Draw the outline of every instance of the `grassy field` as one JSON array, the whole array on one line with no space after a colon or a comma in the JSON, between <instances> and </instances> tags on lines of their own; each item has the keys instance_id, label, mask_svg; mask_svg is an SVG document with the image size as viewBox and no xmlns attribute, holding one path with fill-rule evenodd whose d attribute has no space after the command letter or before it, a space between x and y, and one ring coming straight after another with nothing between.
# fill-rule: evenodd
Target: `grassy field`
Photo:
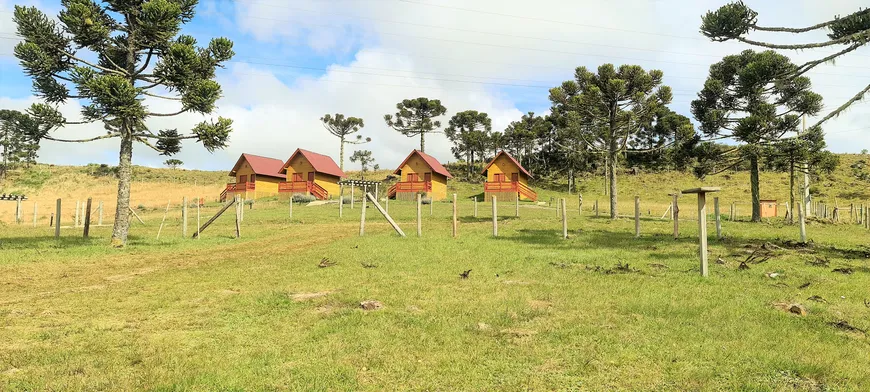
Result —
<instances>
[{"instance_id":1,"label":"grassy field","mask_svg":"<svg viewBox=\"0 0 870 392\"><path fill-rule=\"evenodd\" d=\"M0 234L0 390L223 390L710 390L853 391L870 390L870 308L864 302L870 298L870 233L855 225L811 222L808 227L813 247L796 246L797 229L778 220L767 223L723 222L725 240L711 239L711 277L699 277L696 222L682 221L682 239L672 239L672 222L658 219L668 196L656 197L660 190L686 184L647 177L641 238L635 238L632 219L611 220L578 213L575 196L570 196L569 239L560 239L561 224L553 208L524 203L517 219L510 203L501 204L498 238L492 238L490 206L481 204L478 218L471 216L475 185L453 184L459 196L459 238L451 238L451 203L435 203L432 216L424 209L423 238L415 237L413 205L392 201L389 209L409 237L398 238L373 208L369 208L366 236L358 237L360 206L339 218L336 204L312 207L296 206L291 220L286 203L265 201L246 211L240 239L234 239L232 217L224 215L198 240L181 238L178 207L174 207L158 242L155 238L163 214L156 204L141 211L147 225L133 225L129 247L118 251L107 247L110 227L94 228L91 240L80 239L80 229L64 229L61 241L53 240L50 228L6 225ZM796 303L805 306L809 314L800 317L782 309ZM380 300L382 309L367 311L359 308L362 300ZM754 252L770 259L739 267ZM683 198L685 212L693 211L693 199ZM202 216L210 216L219 207L209 204ZM626 188L642 183L628 177ZM321 269L322 259L336 264ZM559 194L543 191L544 200Z\"/></svg>"}]
</instances>

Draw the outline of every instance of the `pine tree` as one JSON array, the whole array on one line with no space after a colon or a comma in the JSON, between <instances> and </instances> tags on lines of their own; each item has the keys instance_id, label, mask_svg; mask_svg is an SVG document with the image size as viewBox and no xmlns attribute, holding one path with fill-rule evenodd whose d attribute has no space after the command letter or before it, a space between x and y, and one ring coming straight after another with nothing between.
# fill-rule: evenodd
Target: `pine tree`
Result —
<instances>
[{"instance_id":1,"label":"pine tree","mask_svg":"<svg viewBox=\"0 0 870 392\"><path fill-rule=\"evenodd\" d=\"M414 99L407 99L397 104L397 112L393 115L388 114L383 117L388 126L396 130L405 136L410 137L420 136L420 151L425 153L425 134L437 132L437 129L441 127L441 122L433 119L445 114L447 110L441 103L440 100L431 100L424 97Z\"/></svg>"},{"instance_id":2,"label":"pine tree","mask_svg":"<svg viewBox=\"0 0 870 392\"><path fill-rule=\"evenodd\" d=\"M175 129L153 131L146 124L147 118L176 116L185 112L211 114L221 94L221 88L215 80L215 69L234 55L231 41L225 38L212 39L206 47L200 47L192 36L179 34L182 26L193 19L197 0L108 0L97 2L90 0L64 0L56 22L34 7L15 6L14 18L18 34L25 39L15 47L15 53L25 71L33 80L34 91L45 102L32 105L28 113L41 125L37 140L82 143L111 138L120 139L117 206L111 242L113 246L124 246L128 235L133 144L137 142L168 155L179 152L181 139L197 140L209 151L225 147L231 130L232 120L219 117L216 122L202 121L187 134L181 134ZM79 139L56 138L51 132L68 125L101 122L107 133L95 137ZM70 99L82 100L82 121L67 121L54 106ZM177 103L179 110L168 113L151 112L145 103L145 98L162 99Z\"/></svg>"},{"instance_id":3,"label":"pine tree","mask_svg":"<svg viewBox=\"0 0 870 392\"><path fill-rule=\"evenodd\" d=\"M333 116L327 113L320 119L324 127L333 135L340 138L340 168L344 171L344 153L346 144L363 144L371 142L371 138L366 137L364 140L362 135L356 135L355 140L348 140L349 136L360 131L364 127L364 123L361 118L351 117L345 117L343 114L337 113Z\"/></svg>"},{"instance_id":4,"label":"pine tree","mask_svg":"<svg viewBox=\"0 0 870 392\"><path fill-rule=\"evenodd\" d=\"M0 178L4 178L7 171L15 168L21 164L27 165L34 164L36 161L39 145L35 139L35 135L38 134L38 124L29 115L13 110L5 110L0 110L0 158L2 158L2 163L0 163Z\"/></svg>"},{"instance_id":5,"label":"pine tree","mask_svg":"<svg viewBox=\"0 0 870 392\"><path fill-rule=\"evenodd\" d=\"M374 163L374 159L372 156L372 152L368 150L356 150L350 158L350 162L359 162L361 167L361 179L365 179L365 174ZM377 165L374 165L376 171L377 169Z\"/></svg>"},{"instance_id":6,"label":"pine tree","mask_svg":"<svg viewBox=\"0 0 870 392\"><path fill-rule=\"evenodd\" d=\"M773 51L757 52L746 50L738 55L726 56L722 61L711 66L703 89L692 103L692 113L699 122L701 132L708 137L729 138L741 143L720 156L725 165L719 171L726 170L743 162L749 162L752 202L752 221L757 222L761 220L759 171L759 165L765 146L778 142L787 134L797 132L801 115L815 115L822 108L822 97L811 91L810 79L803 76L785 80L778 79L777 75L792 72L796 66L787 57Z\"/></svg>"},{"instance_id":7,"label":"pine tree","mask_svg":"<svg viewBox=\"0 0 870 392\"><path fill-rule=\"evenodd\" d=\"M488 151L488 146L490 135L492 128L492 122L487 113L471 110L457 113L451 118L444 132L447 137L454 145L451 149L455 157L459 159L464 156L466 161L469 178L471 178L476 157L482 159L484 154Z\"/></svg>"}]
</instances>

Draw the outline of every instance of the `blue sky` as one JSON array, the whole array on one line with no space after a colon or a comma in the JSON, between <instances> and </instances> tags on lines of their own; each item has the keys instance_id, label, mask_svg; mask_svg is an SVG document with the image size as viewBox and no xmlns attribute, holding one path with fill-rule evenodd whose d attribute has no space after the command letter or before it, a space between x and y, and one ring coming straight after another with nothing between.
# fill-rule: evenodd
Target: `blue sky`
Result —
<instances>
[{"instance_id":1,"label":"blue sky","mask_svg":"<svg viewBox=\"0 0 870 392\"><path fill-rule=\"evenodd\" d=\"M422 0L203 0L184 32L204 43L216 35L233 39L237 55L217 77L225 90L216 114L235 119L230 148L211 154L189 143L178 157L189 168L227 170L243 152L285 159L299 146L338 157L338 141L324 131L317 120L325 113L342 113L366 119L363 134L374 139L367 145L383 168L398 164L418 143L386 127L382 119L401 99L422 96L441 99L449 111L443 122L457 111L472 109L489 112L498 131L527 111L545 112L549 106L546 89L572 77L575 66L594 68L605 62L634 64L664 70L665 82L676 91L671 109L689 116L689 102L702 85L709 65L746 47L731 43L711 43L697 33L701 13L722 5L725 1L555 1L539 2L480 0L475 2ZM820 68L811 77L830 108L835 107L870 82L870 53L865 48L852 56ZM847 0L826 4L812 0L796 1L788 10L761 0L748 2L768 25L809 25L835 14L856 10L862 2ZM856 152L868 147L870 111L863 102L826 126L830 148L839 152ZM110 141L70 147L46 142L40 160L60 164L117 163L117 142ZM23 110L33 102L29 80L12 57L0 55L0 106ZM10 54L15 43L10 11L14 1L0 0L0 53ZM202 116L186 115L178 118L149 120L149 127L187 129L202 120ZM432 136L426 150L444 161L453 160L444 136ZM136 164L159 166L164 158L140 145L133 156ZM102 133L100 125L61 130L66 135L85 136ZM42 0L29 2L55 16L60 6L59 1ZM788 53L796 62L817 57L818 52ZM78 112L74 101L62 109L71 118ZM172 110L166 103L145 101L154 108Z\"/></svg>"}]
</instances>

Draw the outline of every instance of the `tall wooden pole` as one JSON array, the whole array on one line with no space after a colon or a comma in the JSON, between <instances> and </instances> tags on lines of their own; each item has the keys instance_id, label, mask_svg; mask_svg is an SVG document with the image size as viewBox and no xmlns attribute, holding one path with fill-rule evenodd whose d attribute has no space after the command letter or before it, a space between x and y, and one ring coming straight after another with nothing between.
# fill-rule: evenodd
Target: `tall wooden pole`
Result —
<instances>
[{"instance_id":1,"label":"tall wooden pole","mask_svg":"<svg viewBox=\"0 0 870 392\"><path fill-rule=\"evenodd\" d=\"M568 227L566 207L566 199L562 198L560 202L561 208L562 231L562 238L567 240L568 236Z\"/></svg>"},{"instance_id":2,"label":"tall wooden pole","mask_svg":"<svg viewBox=\"0 0 870 392\"><path fill-rule=\"evenodd\" d=\"M363 237L365 230L366 206L366 198L364 197L363 196L362 201L360 219L360 224L359 235Z\"/></svg>"},{"instance_id":3,"label":"tall wooden pole","mask_svg":"<svg viewBox=\"0 0 870 392\"><path fill-rule=\"evenodd\" d=\"M698 216L699 228L700 250L701 275L705 277L709 275L708 267L707 246L707 227L706 204L706 194L702 192L698 194Z\"/></svg>"},{"instance_id":4,"label":"tall wooden pole","mask_svg":"<svg viewBox=\"0 0 870 392\"><path fill-rule=\"evenodd\" d=\"M422 195L418 193L416 199L417 203L416 204L417 236L420 237L422 236Z\"/></svg>"},{"instance_id":5,"label":"tall wooden pole","mask_svg":"<svg viewBox=\"0 0 870 392\"><path fill-rule=\"evenodd\" d=\"M636 238L640 238L640 197L636 195L635 200L635 234Z\"/></svg>"},{"instance_id":6,"label":"tall wooden pole","mask_svg":"<svg viewBox=\"0 0 870 392\"><path fill-rule=\"evenodd\" d=\"M37 203L35 202L34 201L33 214L33 227L36 227L37 225L38 207Z\"/></svg>"},{"instance_id":7,"label":"tall wooden pole","mask_svg":"<svg viewBox=\"0 0 870 392\"><path fill-rule=\"evenodd\" d=\"M182 233L183 237L187 238L188 228L188 199L187 197L183 197L182 218Z\"/></svg>"},{"instance_id":8,"label":"tall wooden pole","mask_svg":"<svg viewBox=\"0 0 870 392\"><path fill-rule=\"evenodd\" d=\"M171 203L171 201L168 201L167 204L161 223L159 227L156 239L159 240L160 235L165 222L166 217Z\"/></svg>"},{"instance_id":9,"label":"tall wooden pole","mask_svg":"<svg viewBox=\"0 0 870 392\"><path fill-rule=\"evenodd\" d=\"M84 223L83 238L88 238L91 218L91 214L92 198L88 198L86 204L86 210L84 216Z\"/></svg>"},{"instance_id":10,"label":"tall wooden pole","mask_svg":"<svg viewBox=\"0 0 870 392\"><path fill-rule=\"evenodd\" d=\"M60 235L61 217L61 200L59 197L56 201L55 226L55 239L59 239Z\"/></svg>"},{"instance_id":11,"label":"tall wooden pole","mask_svg":"<svg viewBox=\"0 0 870 392\"><path fill-rule=\"evenodd\" d=\"M494 194L491 199L492 209L492 216L493 232L493 236L496 237L498 236L498 225L497 218L498 220L497 209L497 198Z\"/></svg>"},{"instance_id":12,"label":"tall wooden pole","mask_svg":"<svg viewBox=\"0 0 870 392\"><path fill-rule=\"evenodd\" d=\"M716 233L717 239L721 240L722 238L721 220L720 215L720 210L719 197L714 197L714 209L715 219Z\"/></svg>"},{"instance_id":13,"label":"tall wooden pole","mask_svg":"<svg viewBox=\"0 0 870 392\"><path fill-rule=\"evenodd\" d=\"M452 234L455 239L458 235L458 211L457 194L453 193L453 205L452 228Z\"/></svg>"},{"instance_id":14,"label":"tall wooden pole","mask_svg":"<svg viewBox=\"0 0 870 392\"><path fill-rule=\"evenodd\" d=\"M679 214L678 195L674 193L672 202L673 208L673 217L674 217L673 221L674 225L673 232L674 239L679 239Z\"/></svg>"}]
</instances>

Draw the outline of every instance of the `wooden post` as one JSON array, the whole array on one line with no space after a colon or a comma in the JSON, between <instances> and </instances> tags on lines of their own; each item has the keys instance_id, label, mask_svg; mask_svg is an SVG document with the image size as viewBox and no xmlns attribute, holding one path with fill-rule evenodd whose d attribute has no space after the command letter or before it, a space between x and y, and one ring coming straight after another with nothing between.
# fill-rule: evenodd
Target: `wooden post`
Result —
<instances>
[{"instance_id":1,"label":"wooden post","mask_svg":"<svg viewBox=\"0 0 870 392\"><path fill-rule=\"evenodd\" d=\"M37 202L34 202L33 213L33 227L36 227L37 225L38 207Z\"/></svg>"},{"instance_id":2,"label":"wooden post","mask_svg":"<svg viewBox=\"0 0 870 392\"><path fill-rule=\"evenodd\" d=\"M730 211L729 220L733 222L735 219L735 204L733 201L730 206Z\"/></svg>"},{"instance_id":3,"label":"wooden post","mask_svg":"<svg viewBox=\"0 0 870 392\"><path fill-rule=\"evenodd\" d=\"M382 208L378 202L375 197L368 193L364 195L364 199L367 197L369 201L373 204L377 211L381 213L388 222L401 237L405 237L406 235L386 211Z\"/></svg>"},{"instance_id":4,"label":"wooden post","mask_svg":"<svg viewBox=\"0 0 870 392\"><path fill-rule=\"evenodd\" d=\"M693 193L697 193L698 197L698 213L699 235L700 248L699 249L701 275L705 277L709 276L707 249L707 222L706 199L706 193L719 191L721 188L709 187L702 187L683 191L684 194Z\"/></svg>"},{"instance_id":5,"label":"wooden post","mask_svg":"<svg viewBox=\"0 0 870 392\"><path fill-rule=\"evenodd\" d=\"M567 240L568 236L568 225L567 220L566 203L566 199L562 198L560 203L561 207L562 232L562 238Z\"/></svg>"},{"instance_id":6,"label":"wooden post","mask_svg":"<svg viewBox=\"0 0 870 392\"><path fill-rule=\"evenodd\" d=\"M144 222L135 211L135 210L132 209L132 207L128 207L129 210L140 223L144 225L145 224Z\"/></svg>"},{"instance_id":7,"label":"wooden post","mask_svg":"<svg viewBox=\"0 0 870 392\"><path fill-rule=\"evenodd\" d=\"M54 225L54 219L55 213L53 212L51 213L50 214L50 223L49 227L53 227Z\"/></svg>"},{"instance_id":8,"label":"wooden post","mask_svg":"<svg viewBox=\"0 0 870 392\"><path fill-rule=\"evenodd\" d=\"M478 217L478 205L477 196L475 196L473 200L473 217L476 218Z\"/></svg>"},{"instance_id":9,"label":"wooden post","mask_svg":"<svg viewBox=\"0 0 870 392\"><path fill-rule=\"evenodd\" d=\"M183 197L182 218L182 233L183 237L187 237L188 229L188 199L187 197Z\"/></svg>"},{"instance_id":10,"label":"wooden post","mask_svg":"<svg viewBox=\"0 0 870 392\"><path fill-rule=\"evenodd\" d=\"M77 200L76 205L75 211L74 226L75 228L79 227L80 218L80 214L81 202Z\"/></svg>"},{"instance_id":11,"label":"wooden post","mask_svg":"<svg viewBox=\"0 0 870 392\"><path fill-rule=\"evenodd\" d=\"M161 223L159 227L157 235L156 240L159 240L160 235L165 222L166 216L167 216L171 201L168 201L167 204Z\"/></svg>"},{"instance_id":12,"label":"wooden post","mask_svg":"<svg viewBox=\"0 0 870 392\"><path fill-rule=\"evenodd\" d=\"M343 184L340 184L339 198L339 218L343 218L343 202L344 198L343 193L344 191ZM292 201L292 196L291 194L290 200L291 208L290 206L291 212L291 216L290 216L292 219L292 207L293 199Z\"/></svg>"},{"instance_id":13,"label":"wooden post","mask_svg":"<svg viewBox=\"0 0 870 392\"><path fill-rule=\"evenodd\" d=\"M678 194L674 193L672 202L673 208L673 221L674 225L673 230L673 236L675 240L679 238L679 215Z\"/></svg>"},{"instance_id":14,"label":"wooden post","mask_svg":"<svg viewBox=\"0 0 870 392\"><path fill-rule=\"evenodd\" d=\"M434 200L432 196L431 195L429 196L430 200L430 204L429 202L430 208L430 216L433 216L434 210Z\"/></svg>"},{"instance_id":15,"label":"wooden post","mask_svg":"<svg viewBox=\"0 0 870 392\"><path fill-rule=\"evenodd\" d=\"M600 213L599 211L599 207L598 200L596 199L594 204L595 214L596 217L599 217Z\"/></svg>"},{"instance_id":16,"label":"wooden post","mask_svg":"<svg viewBox=\"0 0 870 392\"><path fill-rule=\"evenodd\" d=\"M416 210L417 230L417 236L420 237L422 236L422 196L419 192L416 196L417 196Z\"/></svg>"},{"instance_id":17,"label":"wooden post","mask_svg":"<svg viewBox=\"0 0 870 392\"><path fill-rule=\"evenodd\" d=\"M98 204L98 225L101 226L103 225L103 201L100 201Z\"/></svg>"},{"instance_id":18,"label":"wooden post","mask_svg":"<svg viewBox=\"0 0 870 392\"><path fill-rule=\"evenodd\" d=\"M379 183L375 183L375 190L374 197L375 195L375 200L378 200L379 196Z\"/></svg>"},{"instance_id":19,"label":"wooden post","mask_svg":"<svg viewBox=\"0 0 870 392\"><path fill-rule=\"evenodd\" d=\"M498 236L498 232L497 211L497 198L494 194L491 199L492 205L492 216L493 232L493 236L496 237Z\"/></svg>"},{"instance_id":20,"label":"wooden post","mask_svg":"<svg viewBox=\"0 0 870 392\"><path fill-rule=\"evenodd\" d=\"M238 209L238 203L239 198L234 196L234 198L223 206L217 213L208 220L201 226L199 226L195 235L197 239L200 237L202 232L207 228L216 220L227 210L231 207L235 205Z\"/></svg>"},{"instance_id":21,"label":"wooden post","mask_svg":"<svg viewBox=\"0 0 870 392\"><path fill-rule=\"evenodd\" d=\"M556 217L558 218L560 215L560 205L559 201L555 201L555 209Z\"/></svg>"},{"instance_id":22,"label":"wooden post","mask_svg":"<svg viewBox=\"0 0 870 392\"><path fill-rule=\"evenodd\" d=\"M515 217L519 217L520 216L519 209L519 194L517 193L515 201Z\"/></svg>"},{"instance_id":23,"label":"wooden post","mask_svg":"<svg viewBox=\"0 0 870 392\"><path fill-rule=\"evenodd\" d=\"M640 238L640 197L636 195L635 200L635 234L636 238Z\"/></svg>"},{"instance_id":24,"label":"wooden post","mask_svg":"<svg viewBox=\"0 0 870 392\"><path fill-rule=\"evenodd\" d=\"M59 239L60 235L61 217L61 200L59 197L56 201L55 226L55 239Z\"/></svg>"},{"instance_id":25,"label":"wooden post","mask_svg":"<svg viewBox=\"0 0 870 392\"><path fill-rule=\"evenodd\" d=\"M237 239L241 237L241 232L240 228L241 220L241 216L243 209L242 205L243 201L240 195L236 195L236 201L235 205L236 209L235 230Z\"/></svg>"},{"instance_id":26,"label":"wooden post","mask_svg":"<svg viewBox=\"0 0 870 392\"><path fill-rule=\"evenodd\" d=\"M719 197L714 197L714 211L715 217L716 235L718 240L722 239L721 221L720 214L720 210Z\"/></svg>"},{"instance_id":27,"label":"wooden post","mask_svg":"<svg viewBox=\"0 0 870 392\"><path fill-rule=\"evenodd\" d=\"M581 215L582 215L582 209L583 199L582 194L578 193L578 214Z\"/></svg>"},{"instance_id":28,"label":"wooden post","mask_svg":"<svg viewBox=\"0 0 870 392\"><path fill-rule=\"evenodd\" d=\"M242 222L244 221L244 205L246 201L244 197L242 197L241 201L239 204L239 221Z\"/></svg>"},{"instance_id":29,"label":"wooden post","mask_svg":"<svg viewBox=\"0 0 870 392\"><path fill-rule=\"evenodd\" d=\"M365 229L366 207L366 197L362 197L362 201L360 219L360 224L359 235L363 237Z\"/></svg>"},{"instance_id":30,"label":"wooden post","mask_svg":"<svg viewBox=\"0 0 870 392\"><path fill-rule=\"evenodd\" d=\"M454 239L458 236L458 218L457 220L458 211L457 194L453 193L453 205L452 228L452 233Z\"/></svg>"},{"instance_id":31,"label":"wooden post","mask_svg":"<svg viewBox=\"0 0 870 392\"><path fill-rule=\"evenodd\" d=\"M806 202L804 201L805 193L801 186L800 195L800 202L798 208L799 221L800 239L801 243L807 243L806 224Z\"/></svg>"},{"instance_id":32,"label":"wooden post","mask_svg":"<svg viewBox=\"0 0 870 392\"><path fill-rule=\"evenodd\" d=\"M351 185L351 204L350 202L351 209L354 209L354 202L355 204L354 198L355 186Z\"/></svg>"},{"instance_id":33,"label":"wooden post","mask_svg":"<svg viewBox=\"0 0 870 392\"><path fill-rule=\"evenodd\" d=\"M21 220L22 212L22 201L20 197L16 199L16 204L15 219L17 224L20 224L22 219Z\"/></svg>"},{"instance_id":34,"label":"wooden post","mask_svg":"<svg viewBox=\"0 0 870 392\"><path fill-rule=\"evenodd\" d=\"M84 223L83 238L88 238L91 218L92 198L88 198L86 204L86 210L84 216Z\"/></svg>"},{"instance_id":35,"label":"wooden post","mask_svg":"<svg viewBox=\"0 0 870 392\"><path fill-rule=\"evenodd\" d=\"M196 204L197 212L197 218L196 229L197 227L196 234L196 238L199 239L200 237L200 227L201 211L200 200L198 199ZM291 199L291 204L292 202L292 197Z\"/></svg>"}]
</instances>

